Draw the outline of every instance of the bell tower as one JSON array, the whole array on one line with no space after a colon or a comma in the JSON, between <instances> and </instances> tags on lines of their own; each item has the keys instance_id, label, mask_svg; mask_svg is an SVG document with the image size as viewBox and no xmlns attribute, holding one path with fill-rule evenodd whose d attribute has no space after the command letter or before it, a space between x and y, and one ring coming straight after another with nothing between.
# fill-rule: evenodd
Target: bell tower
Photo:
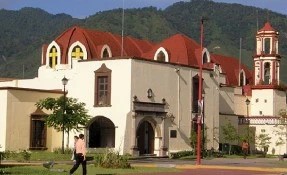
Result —
<instances>
[{"instance_id":1,"label":"bell tower","mask_svg":"<svg viewBox=\"0 0 287 175\"><path fill-rule=\"evenodd\" d=\"M254 85L268 85L279 85L279 69L280 61L281 57L278 52L278 39L279 33L273 28L269 22L266 22L263 28L258 31L256 37L256 52L254 56L253 55L254 63Z\"/></svg>"}]
</instances>

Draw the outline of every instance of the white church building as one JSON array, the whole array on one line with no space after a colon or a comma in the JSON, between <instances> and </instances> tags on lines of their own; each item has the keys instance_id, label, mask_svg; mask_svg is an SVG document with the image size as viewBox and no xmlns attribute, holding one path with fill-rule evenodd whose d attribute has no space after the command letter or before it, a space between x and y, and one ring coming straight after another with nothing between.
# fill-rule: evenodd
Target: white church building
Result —
<instances>
[{"instance_id":1,"label":"white church building","mask_svg":"<svg viewBox=\"0 0 287 175\"><path fill-rule=\"evenodd\" d=\"M34 104L40 100L49 97L61 97L64 92L61 80L65 76L69 81L65 88L69 97L77 98L80 102L84 102L91 118L81 132L85 134L88 149L109 147L118 150L123 154L165 156L172 152L192 149L190 145L190 134L192 130L196 130L196 119L198 110L199 74L200 61L203 65L202 75L204 102L204 121L206 142L203 146L207 149L221 149L226 142L223 138L221 128L230 121L242 136L248 133L252 149L256 150L255 137L261 133L269 134L272 138L268 153L282 154L287 152L286 134L283 139L285 143L281 146L275 145L280 136L274 133L275 124L283 124L278 112L286 107L286 91L279 88L280 56L278 50L278 32L267 22L264 27L257 32L256 39L256 53L253 57L255 67L251 70L234 58L210 53L206 47L201 50L200 45L190 38L181 34L174 35L158 43L138 39L128 36L122 37L111 33L81 28L76 26L65 31L49 44L42 47L41 65L38 70L38 76L32 79L0 79L0 150L38 149L51 151L61 146L61 133L46 127L44 123L46 114L50 111L39 110ZM71 131L70 136L70 147L72 147L73 136L78 133ZM240 145L240 141L229 144ZM250 100L250 104L246 105L246 99Z\"/></svg>"}]
</instances>

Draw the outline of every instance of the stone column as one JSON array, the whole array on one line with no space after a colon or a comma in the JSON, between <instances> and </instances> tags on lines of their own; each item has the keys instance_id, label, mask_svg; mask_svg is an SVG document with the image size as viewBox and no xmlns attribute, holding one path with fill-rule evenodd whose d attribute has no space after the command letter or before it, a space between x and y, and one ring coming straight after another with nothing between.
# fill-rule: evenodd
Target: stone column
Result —
<instances>
[{"instance_id":1,"label":"stone column","mask_svg":"<svg viewBox=\"0 0 287 175\"><path fill-rule=\"evenodd\" d=\"M131 123L132 125L131 129L132 127L131 132L131 154L134 156L139 156L139 153L137 145L136 130L136 114L137 116L136 112L132 112L132 119Z\"/></svg>"},{"instance_id":2,"label":"stone column","mask_svg":"<svg viewBox=\"0 0 287 175\"><path fill-rule=\"evenodd\" d=\"M162 116L161 131L162 136L161 143L160 152L160 156L166 156L167 154L167 150L168 150L166 146L165 145L165 122L166 116Z\"/></svg>"}]
</instances>

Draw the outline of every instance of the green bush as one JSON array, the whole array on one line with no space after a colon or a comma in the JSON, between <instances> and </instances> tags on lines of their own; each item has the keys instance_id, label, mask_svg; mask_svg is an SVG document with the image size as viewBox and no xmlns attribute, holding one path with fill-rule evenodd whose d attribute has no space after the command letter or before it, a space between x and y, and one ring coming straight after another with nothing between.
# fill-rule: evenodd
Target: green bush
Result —
<instances>
[{"instance_id":1,"label":"green bush","mask_svg":"<svg viewBox=\"0 0 287 175\"><path fill-rule=\"evenodd\" d=\"M23 160L28 161L30 160L31 156L31 152L26 150L21 150L23 151L19 151L21 152L19 153L21 158L23 158Z\"/></svg>"},{"instance_id":2,"label":"green bush","mask_svg":"<svg viewBox=\"0 0 287 175\"><path fill-rule=\"evenodd\" d=\"M124 169L131 168L131 166L129 162L128 163L129 156L127 155L119 155L119 153L110 151L107 152L102 154L96 154L94 158L95 162L95 166L97 167L108 168L120 168Z\"/></svg>"},{"instance_id":3,"label":"green bush","mask_svg":"<svg viewBox=\"0 0 287 175\"><path fill-rule=\"evenodd\" d=\"M26 150L20 150L18 151L6 151L2 153L2 158L5 159L13 159L17 161L29 161L31 158L31 152Z\"/></svg>"},{"instance_id":4,"label":"green bush","mask_svg":"<svg viewBox=\"0 0 287 175\"><path fill-rule=\"evenodd\" d=\"M170 153L170 158L175 159L177 159L183 157L190 156L194 155L194 152L192 151L178 151L180 152Z\"/></svg>"}]
</instances>

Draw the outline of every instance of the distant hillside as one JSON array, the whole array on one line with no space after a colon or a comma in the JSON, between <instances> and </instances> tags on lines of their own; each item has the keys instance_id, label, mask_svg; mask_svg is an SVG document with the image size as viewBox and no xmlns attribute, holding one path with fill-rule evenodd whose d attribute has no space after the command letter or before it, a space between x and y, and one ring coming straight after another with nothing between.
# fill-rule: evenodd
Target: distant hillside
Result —
<instances>
[{"instance_id":1,"label":"distant hillside","mask_svg":"<svg viewBox=\"0 0 287 175\"><path fill-rule=\"evenodd\" d=\"M30 77L35 77L41 60L41 48L44 43L48 43L68 27L76 24L81 23L81 20L75 19L68 15L64 14L52 15L40 9L30 8L24 8L18 11L0 10L0 25L1 23L0 32L0 77L14 77L23 78L23 67L24 69L25 78Z\"/></svg>"},{"instance_id":2,"label":"distant hillside","mask_svg":"<svg viewBox=\"0 0 287 175\"><path fill-rule=\"evenodd\" d=\"M192 0L189 2L179 2L174 4L163 10L159 10L153 7L142 8L138 9L125 9L125 27L124 34L138 38L151 40L156 42L166 38L176 33L182 33L194 39L199 42L200 32L200 21L201 15L209 19L204 24L204 46L208 48L210 52L218 53L239 58L239 44L240 36L242 39L242 62L252 68L252 55L255 49L255 36L257 28L257 15L258 17L258 27L261 28L268 18L274 28L280 32L280 53L282 57L281 67L287 67L287 19L285 15L280 14L263 9L235 4L217 3L207 0ZM63 14L57 15L52 15L40 9L30 8L24 8L18 11L0 10L0 58L0 77L22 77L29 78L37 75L37 71L41 58L41 46L50 42L57 36L70 26L77 25L87 28L96 29L107 31L114 33L121 34L122 9L118 9L107 11L99 12L85 19L75 19L68 15ZM287 69L282 68L281 77L287 83Z\"/></svg>"}]
</instances>

